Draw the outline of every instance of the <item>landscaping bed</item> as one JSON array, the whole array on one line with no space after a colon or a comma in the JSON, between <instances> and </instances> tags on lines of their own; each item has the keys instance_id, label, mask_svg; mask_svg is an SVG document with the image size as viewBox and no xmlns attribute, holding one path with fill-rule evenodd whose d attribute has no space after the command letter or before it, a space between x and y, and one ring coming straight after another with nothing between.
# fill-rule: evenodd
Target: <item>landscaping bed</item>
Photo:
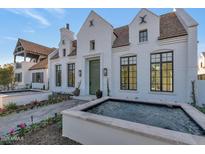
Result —
<instances>
[{"instance_id":1,"label":"landscaping bed","mask_svg":"<svg viewBox=\"0 0 205 154\"><path fill-rule=\"evenodd\" d=\"M71 95L69 94L55 93L53 94L48 96L48 100L40 101L34 101L28 104L22 105L17 106L15 103L9 103L9 104L4 106L4 109L1 109L0 107L0 117L8 115L15 112L18 113L22 111L25 111L40 107L48 105L53 104L59 103L64 101L69 100Z\"/></svg>"},{"instance_id":2,"label":"landscaping bed","mask_svg":"<svg viewBox=\"0 0 205 154\"><path fill-rule=\"evenodd\" d=\"M62 137L62 129L60 128L58 123L57 123L50 125L45 127L45 128L29 133L25 135L24 139L16 142L13 144L20 145L76 145L80 144L76 142L65 137Z\"/></svg>"},{"instance_id":3,"label":"landscaping bed","mask_svg":"<svg viewBox=\"0 0 205 154\"><path fill-rule=\"evenodd\" d=\"M22 123L17 126L18 129L13 129L8 132L9 133L5 135L0 137L0 146L1 144L6 145L14 145L19 144L26 145L30 144L31 145L40 145L38 144L47 145L63 145L80 144L76 142L64 137L62 137L62 116L59 114L55 114L55 116L42 121L38 123L33 124L29 126L26 126L26 124Z\"/></svg>"}]
</instances>

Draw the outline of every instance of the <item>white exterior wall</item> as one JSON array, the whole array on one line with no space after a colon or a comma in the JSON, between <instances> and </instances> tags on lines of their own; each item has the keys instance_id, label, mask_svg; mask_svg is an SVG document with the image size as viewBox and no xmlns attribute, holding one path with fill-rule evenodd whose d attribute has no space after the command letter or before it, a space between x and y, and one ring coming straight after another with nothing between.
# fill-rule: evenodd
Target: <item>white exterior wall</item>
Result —
<instances>
[{"instance_id":1,"label":"white exterior wall","mask_svg":"<svg viewBox=\"0 0 205 154\"><path fill-rule=\"evenodd\" d=\"M43 89L43 88L45 84L45 89L49 88L48 87L48 69L39 69L37 70L30 70L29 73L30 77L29 77L31 80L30 81L32 84L32 88L35 89ZM34 83L32 82L32 73L37 73L40 72L38 73L43 72L43 83Z\"/></svg>"},{"instance_id":2,"label":"white exterior wall","mask_svg":"<svg viewBox=\"0 0 205 154\"><path fill-rule=\"evenodd\" d=\"M61 36L60 35L59 49L51 53L48 57L48 65L49 71L48 69L49 79L49 90L52 91L57 92L61 92L70 93L74 91L75 87L68 87L68 64L75 63L76 63L76 56L67 56L71 53L72 49L72 42L74 39L73 32L65 28L61 28L60 30ZM61 78L62 76L62 82L60 87L56 86L56 68L55 66L57 65L61 65L62 73ZM59 58L51 60L50 58L54 56L59 50ZM64 58L63 53L63 49L66 49L66 55ZM64 40L65 44L62 44L62 40Z\"/></svg>"},{"instance_id":3,"label":"white exterior wall","mask_svg":"<svg viewBox=\"0 0 205 154\"><path fill-rule=\"evenodd\" d=\"M80 81L81 83L81 95L89 95L89 60L100 59L100 88L103 92L103 96L107 96L107 79L109 79L110 95L115 97L132 98L138 98L141 100L156 100L178 102L191 102L191 81L197 80L197 24L190 16L180 9L176 9L177 16L184 26L187 31L188 35L179 37L162 40L158 40L160 33L160 17L146 9L142 9L128 26L129 26L129 39L130 45L116 48L112 48L113 41L115 36L113 34L113 27L101 17L92 11L81 28L77 36L77 54L76 58L70 59L61 57L55 60L49 60L49 66L50 86L52 91L71 91L67 86L67 63L76 63L75 68L75 85L77 86ZM150 53L156 53L165 52L168 51L173 51L174 77L174 92L150 92ZM137 91L120 90L120 57L128 56L131 55L137 55ZM62 64L62 87L56 87L55 85L55 64ZM139 43L139 30L148 29L148 41L143 43ZM90 40L95 40L95 51L90 51ZM140 24L140 16L143 16L147 15L145 19L147 23ZM106 78L103 74L103 68L108 68L108 75ZM93 21L94 26L89 27L89 20ZM79 70L82 70L82 77L79 76Z\"/></svg>"},{"instance_id":4,"label":"white exterior wall","mask_svg":"<svg viewBox=\"0 0 205 154\"><path fill-rule=\"evenodd\" d=\"M94 12L91 12L81 29L77 36L78 45L77 48L76 70L76 75L80 69L81 71L82 69L82 75L80 78L77 74L76 77L76 84L78 84L81 80L81 95L89 95L89 60L98 59L100 59L100 88L103 92L103 95L107 96L107 79L108 77L110 81L111 80L112 74L112 66L111 62L112 54L112 46L113 34L113 30L112 26ZM90 40L95 40L95 49L94 51L90 51ZM108 75L107 77L103 76L103 68L107 68L108 70ZM90 27L89 26L89 21L93 19L94 26Z\"/></svg>"},{"instance_id":5,"label":"white exterior wall","mask_svg":"<svg viewBox=\"0 0 205 154\"><path fill-rule=\"evenodd\" d=\"M32 78L30 78L30 73L29 68L36 64L37 63L32 62L28 62L24 61L22 62L21 63L22 67L17 69L15 67L15 71L13 72L18 73L22 73L22 82L17 83L17 88L25 88L26 84L31 84Z\"/></svg>"},{"instance_id":6,"label":"white exterior wall","mask_svg":"<svg viewBox=\"0 0 205 154\"><path fill-rule=\"evenodd\" d=\"M75 63L76 61L75 62L75 57L71 57L65 56L67 57L62 57L54 60L50 60L49 65L50 65L49 74L49 88L51 91L58 92L65 92L69 93L74 91L75 88L73 87L68 87L68 80L67 76L68 72L67 73L68 66L66 66L70 63ZM55 70L56 72L55 67L57 65L61 65L62 69L62 80L61 87L57 87L56 84L56 78L55 74L56 76Z\"/></svg>"},{"instance_id":7,"label":"white exterior wall","mask_svg":"<svg viewBox=\"0 0 205 154\"><path fill-rule=\"evenodd\" d=\"M186 98L186 50L186 45L187 45L185 37L176 40L174 44L169 41L162 43L162 41L158 41L157 44L146 44L146 47L145 44L128 47L124 47L121 49L113 49L113 58L112 62L113 68L113 73L114 75L112 80L113 84L112 91L113 96L117 97L128 98L138 98L141 100L156 100L180 102L185 102ZM173 60L174 66L174 92L151 92L150 89L150 54L156 52L164 52L167 51L173 51L174 61ZM127 56L130 55L137 55L137 91L120 90L120 57Z\"/></svg>"}]
</instances>

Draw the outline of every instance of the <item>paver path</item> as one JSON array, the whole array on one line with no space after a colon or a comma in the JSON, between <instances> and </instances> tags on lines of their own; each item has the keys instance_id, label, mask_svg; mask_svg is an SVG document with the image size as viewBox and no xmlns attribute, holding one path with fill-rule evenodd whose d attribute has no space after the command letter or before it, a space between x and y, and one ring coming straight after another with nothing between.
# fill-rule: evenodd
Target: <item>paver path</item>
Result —
<instances>
[{"instance_id":1,"label":"paver path","mask_svg":"<svg viewBox=\"0 0 205 154\"><path fill-rule=\"evenodd\" d=\"M34 123L39 122L42 120L46 119L55 115L55 113L59 113L62 111L73 107L87 102L87 101L78 100L72 99L74 100L69 100L61 103L50 105L43 107L36 108L32 110L24 111L25 112L15 113L7 116L1 117L0 118L0 136L4 134L8 133L9 129L13 128L15 129L18 124L23 123L21 122L28 124L26 125L30 125L31 123L31 116L33 116L33 121Z\"/></svg>"}]
</instances>

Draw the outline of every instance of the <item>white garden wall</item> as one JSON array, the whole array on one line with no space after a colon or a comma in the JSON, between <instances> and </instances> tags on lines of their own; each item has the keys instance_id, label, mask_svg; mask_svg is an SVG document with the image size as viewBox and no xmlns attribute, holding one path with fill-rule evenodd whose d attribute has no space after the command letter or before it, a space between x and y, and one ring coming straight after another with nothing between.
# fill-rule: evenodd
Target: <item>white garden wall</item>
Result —
<instances>
[{"instance_id":1,"label":"white garden wall","mask_svg":"<svg viewBox=\"0 0 205 154\"><path fill-rule=\"evenodd\" d=\"M22 105L30 103L33 101L37 101L48 100L48 96L52 94L51 92L41 91L39 92L33 92L25 94L21 93L13 95L0 95L0 108L1 108L5 107L3 106L10 103L16 103L16 105Z\"/></svg>"},{"instance_id":2,"label":"white garden wall","mask_svg":"<svg viewBox=\"0 0 205 154\"><path fill-rule=\"evenodd\" d=\"M199 105L205 105L205 80L197 80L196 85L197 100L198 99L197 101Z\"/></svg>"}]
</instances>

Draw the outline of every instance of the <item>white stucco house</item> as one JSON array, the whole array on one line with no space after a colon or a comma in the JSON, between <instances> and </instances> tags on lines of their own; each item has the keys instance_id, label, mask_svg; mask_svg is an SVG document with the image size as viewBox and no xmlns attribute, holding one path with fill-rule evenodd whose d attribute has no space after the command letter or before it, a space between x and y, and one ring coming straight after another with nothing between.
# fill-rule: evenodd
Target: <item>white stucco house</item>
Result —
<instances>
[{"instance_id":1,"label":"white stucco house","mask_svg":"<svg viewBox=\"0 0 205 154\"><path fill-rule=\"evenodd\" d=\"M198 23L187 13L182 9L177 9L173 12L165 14L159 16L155 14L147 9L141 9L140 11L131 22L124 26L116 28L102 17L92 10L76 35L76 40L74 34L70 29L68 24L65 28L60 29L61 38L58 49L48 55L48 70L49 86L51 91L66 92L72 92L76 87L80 86L80 95L84 96L93 95L99 89L102 91L104 96L110 95L110 96L144 100L170 101L175 102L191 102L191 81L197 81L197 29Z\"/></svg>"},{"instance_id":2,"label":"white stucco house","mask_svg":"<svg viewBox=\"0 0 205 154\"><path fill-rule=\"evenodd\" d=\"M55 48L51 48L22 39L18 39L14 52L14 67L16 86L17 89L22 88L31 88L31 87L35 89L47 89L48 87L48 76L47 78L48 72L48 54L55 50ZM17 63L17 57L23 57L23 61L21 58Z\"/></svg>"}]
</instances>

